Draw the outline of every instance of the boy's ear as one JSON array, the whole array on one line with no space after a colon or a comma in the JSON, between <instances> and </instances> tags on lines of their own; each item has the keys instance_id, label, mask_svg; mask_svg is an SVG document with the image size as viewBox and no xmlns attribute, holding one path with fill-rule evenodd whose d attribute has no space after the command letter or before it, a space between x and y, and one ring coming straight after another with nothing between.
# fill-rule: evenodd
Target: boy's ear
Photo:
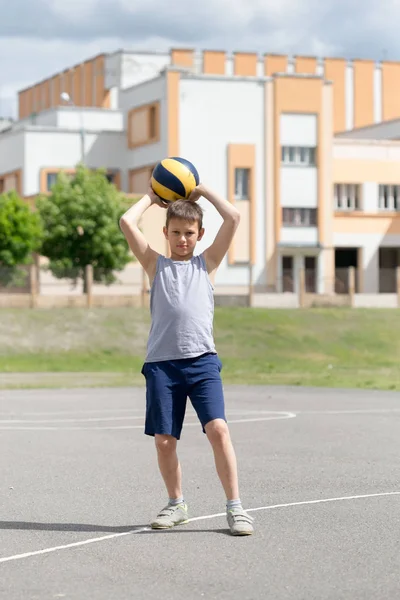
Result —
<instances>
[{"instance_id":1,"label":"boy's ear","mask_svg":"<svg viewBox=\"0 0 400 600\"><path fill-rule=\"evenodd\" d=\"M168 239L168 231L166 226L163 227L163 232L166 239Z\"/></svg>"},{"instance_id":2,"label":"boy's ear","mask_svg":"<svg viewBox=\"0 0 400 600\"><path fill-rule=\"evenodd\" d=\"M198 239L198 241L200 241L204 235L205 231L204 227L203 229L202 227L199 232Z\"/></svg>"}]
</instances>

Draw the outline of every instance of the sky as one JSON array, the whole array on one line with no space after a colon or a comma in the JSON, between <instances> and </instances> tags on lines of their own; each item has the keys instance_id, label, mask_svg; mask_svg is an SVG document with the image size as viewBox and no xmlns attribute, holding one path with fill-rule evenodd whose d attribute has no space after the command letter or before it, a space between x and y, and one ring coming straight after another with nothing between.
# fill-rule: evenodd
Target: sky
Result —
<instances>
[{"instance_id":1,"label":"sky","mask_svg":"<svg viewBox=\"0 0 400 600\"><path fill-rule=\"evenodd\" d=\"M400 0L174 0L170 2L163 0L0 0L0 116L6 116L11 112L15 113L17 91L99 53L125 49L167 50L171 47L187 47L199 50L214 49L312 55L396 60L400 60L400 37L397 32L400 19Z\"/></svg>"}]
</instances>

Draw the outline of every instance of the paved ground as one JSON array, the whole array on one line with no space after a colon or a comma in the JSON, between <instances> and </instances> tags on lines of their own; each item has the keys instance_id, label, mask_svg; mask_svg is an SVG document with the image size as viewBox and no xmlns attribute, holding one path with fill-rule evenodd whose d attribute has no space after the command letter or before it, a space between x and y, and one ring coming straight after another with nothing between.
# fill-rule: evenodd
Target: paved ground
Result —
<instances>
[{"instance_id":1,"label":"paved ground","mask_svg":"<svg viewBox=\"0 0 400 600\"><path fill-rule=\"evenodd\" d=\"M0 460L2 477L0 487L0 597L9 600L65 598L79 600L148 600L235 599L312 600L391 600L400 596L400 394L299 388L250 388L230 387L226 389L229 421L239 461L242 499L255 518L256 534L250 538L233 538L227 533L223 494L214 471L211 450L190 408L180 448L186 494L194 521L168 533L148 531L147 523L164 504L165 495L156 467L153 441L142 434L143 390L126 389L15 391L0 391Z\"/></svg>"}]
</instances>

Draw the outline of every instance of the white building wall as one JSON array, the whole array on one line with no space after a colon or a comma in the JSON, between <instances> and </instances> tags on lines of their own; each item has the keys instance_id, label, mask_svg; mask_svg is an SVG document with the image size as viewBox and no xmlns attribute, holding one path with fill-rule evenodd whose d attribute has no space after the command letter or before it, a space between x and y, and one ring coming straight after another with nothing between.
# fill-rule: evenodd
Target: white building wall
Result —
<instances>
[{"instance_id":1,"label":"white building wall","mask_svg":"<svg viewBox=\"0 0 400 600\"><path fill-rule=\"evenodd\" d=\"M124 127L123 112L106 109L87 108L85 109L73 108L58 108L56 111L56 118L58 128L75 129L80 129L82 126L85 130L98 131L122 131Z\"/></svg>"},{"instance_id":2,"label":"white building wall","mask_svg":"<svg viewBox=\"0 0 400 600\"><path fill-rule=\"evenodd\" d=\"M362 211L370 213L377 213L379 209L379 184L374 182L365 182L362 187Z\"/></svg>"},{"instance_id":3,"label":"white building wall","mask_svg":"<svg viewBox=\"0 0 400 600\"><path fill-rule=\"evenodd\" d=\"M125 113L132 109L163 98L166 94L165 77L164 75L154 79L126 89L121 92L120 109Z\"/></svg>"},{"instance_id":4,"label":"white building wall","mask_svg":"<svg viewBox=\"0 0 400 600\"><path fill-rule=\"evenodd\" d=\"M379 247L400 247L400 235L368 234L346 233L339 234L335 233L333 237L333 245L338 248L345 247L362 248L362 268L364 272L363 281L364 279L364 292L372 294L379 293Z\"/></svg>"},{"instance_id":5,"label":"white building wall","mask_svg":"<svg viewBox=\"0 0 400 600\"><path fill-rule=\"evenodd\" d=\"M130 87L157 77L164 68L170 64L170 53L147 53L123 52L121 58L121 67L120 86L123 90Z\"/></svg>"},{"instance_id":6,"label":"white building wall","mask_svg":"<svg viewBox=\"0 0 400 600\"><path fill-rule=\"evenodd\" d=\"M280 240L281 244L288 244L288 246L296 244L302 245L306 245L317 246L318 242L318 227L281 227L281 238Z\"/></svg>"},{"instance_id":7,"label":"white building wall","mask_svg":"<svg viewBox=\"0 0 400 600\"><path fill-rule=\"evenodd\" d=\"M288 207L316 208L318 204L317 168L313 167L304 167L288 166L281 168L281 207Z\"/></svg>"},{"instance_id":8,"label":"white building wall","mask_svg":"<svg viewBox=\"0 0 400 600\"><path fill-rule=\"evenodd\" d=\"M34 118L30 117L16 121L13 125L14 130L24 129L30 126L36 126L47 127L45 126L53 127L57 127L57 109L49 109L51 110L40 111Z\"/></svg>"},{"instance_id":9,"label":"white building wall","mask_svg":"<svg viewBox=\"0 0 400 600\"><path fill-rule=\"evenodd\" d=\"M25 132L24 165L24 195L32 195L40 192L40 173L42 168L74 168L81 158L80 136L79 132L63 130L59 131L39 130L32 129ZM85 163L90 168L109 168L120 169L124 162L125 149L123 145L125 135L121 133L103 132L105 133L87 133L85 137Z\"/></svg>"},{"instance_id":10,"label":"white building wall","mask_svg":"<svg viewBox=\"0 0 400 600\"><path fill-rule=\"evenodd\" d=\"M0 174L6 173L24 168L24 158L25 136L23 131L13 131L0 134Z\"/></svg>"},{"instance_id":11,"label":"white building wall","mask_svg":"<svg viewBox=\"0 0 400 600\"><path fill-rule=\"evenodd\" d=\"M164 53L135 52L129 51L117 51L117 52L107 55L105 61L105 87L111 90L115 89L122 90L155 78L156 78L165 67L170 64L170 53Z\"/></svg>"},{"instance_id":12,"label":"white building wall","mask_svg":"<svg viewBox=\"0 0 400 600\"><path fill-rule=\"evenodd\" d=\"M233 56L227 56L225 62L225 75L229 77L233 77L234 75L234 60Z\"/></svg>"},{"instance_id":13,"label":"white building wall","mask_svg":"<svg viewBox=\"0 0 400 600\"><path fill-rule=\"evenodd\" d=\"M316 74L316 75L324 77L325 73L325 64L324 59L319 58L317 61Z\"/></svg>"},{"instance_id":14,"label":"white building wall","mask_svg":"<svg viewBox=\"0 0 400 600\"><path fill-rule=\"evenodd\" d=\"M120 51L112 53L105 56L105 88L108 89L119 88L121 83L122 63L122 59L123 53Z\"/></svg>"},{"instance_id":15,"label":"white building wall","mask_svg":"<svg viewBox=\"0 0 400 600\"><path fill-rule=\"evenodd\" d=\"M56 127L70 129L79 129L83 126L84 130L101 131L122 131L124 125L122 112L108 109L101 109L89 107L83 108L67 106L50 109L39 113L33 121L31 117L17 122L13 126L14 129L24 129L31 126L42 127Z\"/></svg>"},{"instance_id":16,"label":"white building wall","mask_svg":"<svg viewBox=\"0 0 400 600\"><path fill-rule=\"evenodd\" d=\"M191 79L182 78L180 93L180 121L179 125L180 143L180 155L194 163L199 172L201 181L209 185L223 196L227 198L227 182L228 178L227 151L229 144L256 144L256 199L257 231L256 264L253 270L254 281L260 281L265 267L265 211L264 176L265 167L263 130L264 100L264 86L254 81L209 79L205 78ZM249 275L248 266L229 266L226 258L217 272L216 283L222 285L247 285ZM205 211L205 236L198 246L197 251L201 252L212 243L222 221L216 210L206 200L199 200Z\"/></svg>"},{"instance_id":17,"label":"white building wall","mask_svg":"<svg viewBox=\"0 0 400 600\"><path fill-rule=\"evenodd\" d=\"M380 161L400 161L400 142L390 142L367 140L364 141L358 140L353 141L348 138L345 140L335 139L333 147L333 159L373 160ZM399 137L400 135L400 127L399 129Z\"/></svg>"},{"instance_id":18,"label":"white building wall","mask_svg":"<svg viewBox=\"0 0 400 600\"><path fill-rule=\"evenodd\" d=\"M160 140L158 143L146 145L130 150L128 147L128 138L126 132L126 164L128 169L134 169L153 164L167 156L168 142L168 126L167 99L166 80L165 75L157 78L121 92L120 103L122 111L124 115L124 126L127 133L128 127L127 119L129 111L136 107L158 101L160 102Z\"/></svg>"},{"instance_id":19,"label":"white building wall","mask_svg":"<svg viewBox=\"0 0 400 600\"><path fill-rule=\"evenodd\" d=\"M352 64L348 64L346 68L345 83L345 100L346 118L345 120L346 124L346 129L349 130L353 129L354 125L354 72Z\"/></svg>"},{"instance_id":20,"label":"white building wall","mask_svg":"<svg viewBox=\"0 0 400 600\"><path fill-rule=\"evenodd\" d=\"M280 120L280 130L281 146L317 147L317 119L316 115L286 114L282 114Z\"/></svg>"},{"instance_id":21,"label":"white building wall","mask_svg":"<svg viewBox=\"0 0 400 600\"><path fill-rule=\"evenodd\" d=\"M121 82L122 53L119 51L105 56L105 88L110 90L110 109L119 109L119 98Z\"/></svg>"},{"instance_id":22,"label":"white building wall","mask_svg":"<svg viewBox=\"0 0 400 600\"><path fill-rule=\"evenodd\" d=\"M382 71L381 64L376 64L374 72L374 121L379 124L382 120Z\"/></svg>"}]
</instances>

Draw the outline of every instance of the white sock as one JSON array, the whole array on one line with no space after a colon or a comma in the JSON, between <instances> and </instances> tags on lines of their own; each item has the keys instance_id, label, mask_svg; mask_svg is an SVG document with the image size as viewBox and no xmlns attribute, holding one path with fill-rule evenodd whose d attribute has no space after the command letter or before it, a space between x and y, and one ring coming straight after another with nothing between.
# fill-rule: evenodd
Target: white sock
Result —
<instances>
[{"instance_id":1,"label":"white sock","mask_svg":"<svg viewBox=\"0 0 400 600\"><path fill-rule=\"evenodd\" d=\"M184 498L182 495L181 497L174 499L169 498L169 505L173 506L177 506L177 505L185 503L184 502Z\"/></svg>"},{"instance_id":2,"label":"white sock","mask_svg":"<svg viewBox=\"0 0 400 600\"><path fill-rule=\"evenodd\" d=\"M239 499L236 499L232 500L228 500L226 506L227 511L237 508L242 508L241 500Z\"/></svg>"}]
</instances>

